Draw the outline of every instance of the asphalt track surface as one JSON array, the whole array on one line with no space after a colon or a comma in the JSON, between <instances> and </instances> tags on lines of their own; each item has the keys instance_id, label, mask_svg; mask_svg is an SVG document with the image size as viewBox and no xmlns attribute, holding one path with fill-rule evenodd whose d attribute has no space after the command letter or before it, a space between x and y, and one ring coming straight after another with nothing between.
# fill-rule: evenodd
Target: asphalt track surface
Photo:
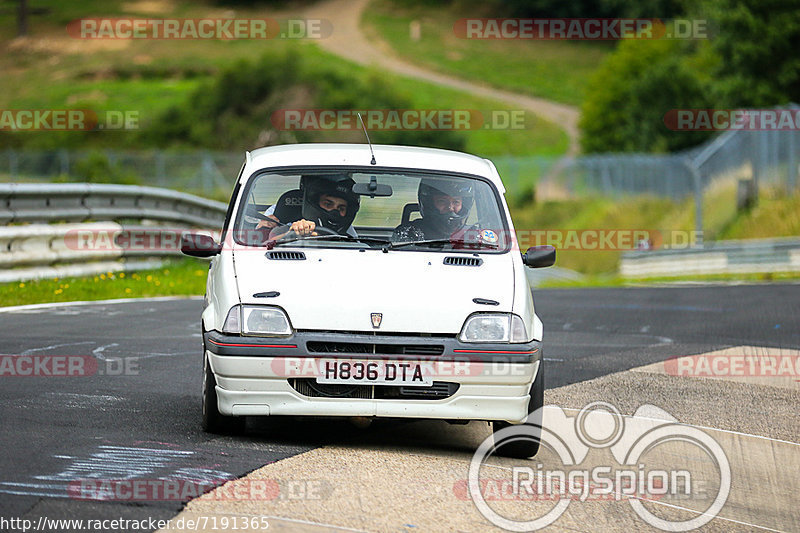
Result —
<instances>
[{"instance_id":1,"label":"asphalt track surface","mask_svg":"<svg viewBox=\"0 0 800 533\"><path fill-rule=\"evenodd\" d=\"M58 306L0 312L2 354L88 356L99 363L94 375L71 377L0 376L0 518L171 518L183 507L184 501L95 501L83 499L70 490L70 482L79 479L163 479L191 481L211 485L242 476L262 466L324 446L355 446L392 439L403 423L383 422L362 431L345 422L251 420L244 437L211 436L200 431L201 349L199 331L200 299ZM800 349L800 285L764 285L668 288L536 290L536 308L545 325L545 352L548 389L556 389L661 361L671 356L695 354L741 345ZM787 435L795 443L799 435Z\"/></svg>"}]
</instances>

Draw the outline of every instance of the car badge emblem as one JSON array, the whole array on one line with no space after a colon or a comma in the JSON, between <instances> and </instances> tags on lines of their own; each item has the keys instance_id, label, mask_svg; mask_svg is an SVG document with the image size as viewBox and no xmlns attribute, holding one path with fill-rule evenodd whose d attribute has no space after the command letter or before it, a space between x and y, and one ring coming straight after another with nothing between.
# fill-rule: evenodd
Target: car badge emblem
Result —
<instances>
[{"instance_id":1,"label":"car badge emblem","mask_svg":"<svg viewBox=\"0 0 800 533\"><path fill-rule=\"evenodd\" d=\"M374 328L379 328L381 324L382 320L382 313L371 313L371 318L372 324Z\"/></svg>"}]
</instances>

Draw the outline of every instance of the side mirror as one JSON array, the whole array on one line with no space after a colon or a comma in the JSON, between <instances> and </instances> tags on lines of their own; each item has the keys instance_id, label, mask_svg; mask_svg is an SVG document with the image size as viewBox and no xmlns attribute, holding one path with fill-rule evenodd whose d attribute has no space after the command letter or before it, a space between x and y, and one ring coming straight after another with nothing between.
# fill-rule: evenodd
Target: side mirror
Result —
<instances>
[{"instance_id":1,"label":"side mirror","mask_svg":"<svg viewBox=\"0 0 800 533\"><path fill-rule=\"evenodd\" d=\"M181 237L181 252L186 255L195 257L206 258L218 255L222 248L222 245L215 242L211 236L205 234L193 233L184 233Z\"/></svg>"},{"instance_id":2,"label":"side mirror","mask_svg":"<svg viewBox=\"0 0 800 533\"><path fill-rule=\"evenodd\" d=\"M539 246L531 247L522 255L524 264L529 267L534 268L548 267L553 265L555 263L556 255L556 248L550 245Z\"/></svg>"}]
</instances>

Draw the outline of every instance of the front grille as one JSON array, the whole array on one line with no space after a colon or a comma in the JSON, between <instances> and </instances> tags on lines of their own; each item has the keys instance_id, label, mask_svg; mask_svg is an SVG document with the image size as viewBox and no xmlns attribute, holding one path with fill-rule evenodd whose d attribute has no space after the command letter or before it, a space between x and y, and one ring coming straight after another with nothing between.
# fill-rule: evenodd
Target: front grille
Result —
<instances>
[{"instance_id":1,"label":"front grille","mask_svg":"<svg viewBox=\"0 0 800 533\"><path fill-rule=\"evenodd\" d=\"M383 386L376 386L376 398L387 399L397 398L408 399L417 399L432 400L449 398L459 389L459 383L439 382L434 381L432 386L428 387Z\"/></svg>"},{"instance_id":2,"label":"front grille","mask_svg":"<svg viewBox=\"0 0 800 533\"><path fill-rule=\"evenodd\" d=\"M310 341L305 344L309 353L341 353L364 354L399 355L426 355L431 356L442 355L444 352L444 345L436 344L380 344L348 342Z\"/></svg>"},{"instance_id":3,"label":"front grille","mask_svg":"<svg viewBox=\"0 0 800 533\"><path fill-rule=\"evenodd\" d=\"M308 341L306 345L308 352L321 353L374 353L374 344L362 343L336 342L312 341Z\"/></svg>"},{"instance_id":4,"label":"front grille","mask_svg":"<svg viewBox=\"0 0 800 533\"><path fill-rule=\"evenodd\" d=\"M371 399L373 396L372 386L356 385L328 384L319 384L313 379L290 379L290 384L296 391L305 396L312 397L325 397L352 398Z\"/></svg>"},{"instance_id":5,"label":"front grille","mask_svg":"<svg viewBox=\"0 0 800 533\"><path fill-rule=\"evenodd\" d=\"M459 389L459 384L447 382L435 382L429 387L417 387L376 385L318 384L315 379L307 378L289 379L290 386L303 396L312 397L344 398L351 399L410 399L435 400L449 398Z\"/></svg>"},{"instance_id":6,"label":"front grille","mask_svg":"<svg viewBox=\"0 0 800 533\"><path fill-rule=\"evenodd\" d=\"M444 345L376 345L377 353L386 354L422 355L442 355L444 351Z\"/></svg>"}]
</instances>

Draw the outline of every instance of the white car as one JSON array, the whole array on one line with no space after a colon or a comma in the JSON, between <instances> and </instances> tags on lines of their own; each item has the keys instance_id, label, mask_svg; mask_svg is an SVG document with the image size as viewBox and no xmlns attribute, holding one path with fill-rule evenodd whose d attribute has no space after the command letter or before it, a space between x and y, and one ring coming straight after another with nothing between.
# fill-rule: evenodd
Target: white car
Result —
<instances>
[{"instance_id":1,"label":"white car","mask_svg":"<svg viewBox=\"0 0 800 533\"><path fill-rule=\"evenodd\" d=\"M499 175L490 160L452 151L409 147L356 144L302 144L261 148L248 153L233 192L220 242L201 234L185 234L181 250L191 256L212 257L202 320L204 351L203 428L214 433L242 430L246 416L288 415L441 419L457 424L477 420L492 422L495 430L513 424L541 422L526 418L543 405L542 324L536 313L524 267L551 266L555 259L554 247L536 247L520 253ZM539 443L519 441L506 445L500 452L525 457L535 455Z\"/></svg>"}]
</instances>

